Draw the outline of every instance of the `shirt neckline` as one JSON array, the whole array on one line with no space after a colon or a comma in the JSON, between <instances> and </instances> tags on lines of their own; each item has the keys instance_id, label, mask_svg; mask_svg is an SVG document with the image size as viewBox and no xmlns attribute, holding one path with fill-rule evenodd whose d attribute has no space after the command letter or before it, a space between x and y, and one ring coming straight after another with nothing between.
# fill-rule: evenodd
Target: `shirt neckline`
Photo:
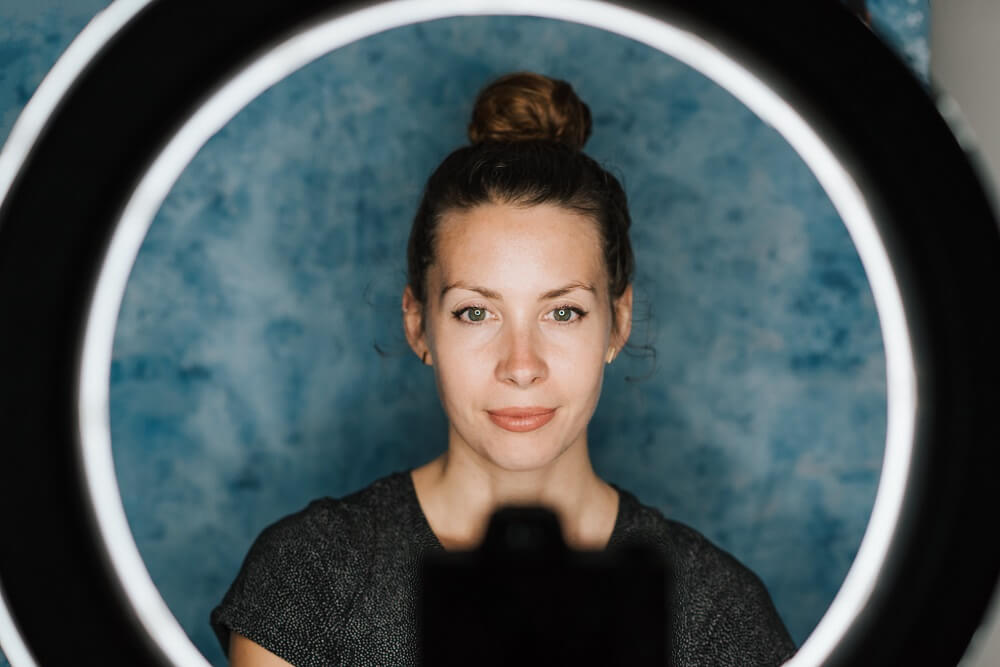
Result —
<instances>
[{"instance_id":1,"label":"shirt neckline","mask_svg":"<svg viewBox=\"0 0 1000 667\"><path fill-rule=\"evenodd\" d=\"M420 504L411 475L413 468L395 474L402 478L401 482L405 487L405 492L414 512L419 518L420 529L436 551L447 551L431 527L427 518ZM608 482L619 494L618 510L612 532L604 549L616 547L624 538L628 517L632 515L634 497L616 484Z\"/></svg>"}]
</instances>

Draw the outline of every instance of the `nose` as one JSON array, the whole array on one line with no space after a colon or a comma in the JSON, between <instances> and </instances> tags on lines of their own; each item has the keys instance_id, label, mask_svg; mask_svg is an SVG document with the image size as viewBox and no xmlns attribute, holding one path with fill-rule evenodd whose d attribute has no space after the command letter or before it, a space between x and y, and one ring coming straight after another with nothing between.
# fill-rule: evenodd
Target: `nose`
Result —
<instances>
[{"instance_id":1,"label":"nose","mask_svg":"<svg viewBox=\"0 0 1000 667\"><path fill-rule=\"evenodd\" d=\"M498 381L517 386L527 387L542 381L547 377L548 369L540 350L540 346L533 331L529 328L520 328L516 330L509 330L504 337L503 349L496 367L496 377Z\"/></svg>"}]
</instances>

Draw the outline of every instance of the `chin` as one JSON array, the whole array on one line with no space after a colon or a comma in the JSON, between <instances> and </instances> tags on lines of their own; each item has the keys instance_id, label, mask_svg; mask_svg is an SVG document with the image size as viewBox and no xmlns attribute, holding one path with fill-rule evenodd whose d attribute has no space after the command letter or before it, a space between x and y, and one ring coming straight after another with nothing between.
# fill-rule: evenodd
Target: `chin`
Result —
<instances>
[{"instance_id":1,"label":"chin","mask_svg":"<svg viewBox=\"0 0 1000 667\"><path fill-rule=\"evenodd\" d=\"M533 439L521 438L522 442L516 442L517 438L501 438L486 445L482 453L491 463L504 470L512 472L523 472L541 469L546 467L555 461L568 447L558 448L543 440L537 441Z\"/></svg>"}]
</instances>

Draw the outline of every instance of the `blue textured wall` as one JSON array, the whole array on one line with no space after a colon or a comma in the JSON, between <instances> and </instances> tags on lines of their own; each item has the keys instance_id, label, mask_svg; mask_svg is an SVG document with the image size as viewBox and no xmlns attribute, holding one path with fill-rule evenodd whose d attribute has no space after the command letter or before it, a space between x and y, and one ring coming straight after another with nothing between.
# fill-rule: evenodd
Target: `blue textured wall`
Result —
<instances>
[{"instance_id":1,"label":"blue textured wall","mask_svg":"<svg viewBox=\"0 0 1000 667\"><path fill-rule=\"evenodd\" d=\"M621 175L632 204L638 268L637 296L652 314L633 334L655 345L657 360L623 358L611 367L589 436L598 472L695 527L759 572L798 643L810 632L836 592L857 549L875 494L885 430L884 359L871 293L845 229L812 175L780 136L707 79L656 51L613 35L575 25L528 18L460 18L400 29L341 49L300 71L260 97L212 139L183 174L150 230L129 283L116 334L110 391L114 454L126 511L145 562L171 609L207 657L224 664L206 620L260 528L319 495L343 495L386 473L425 462L443 448L446 428L430 372L413 359L401 335L399 313L406 235L425 178L441 158L460 143L475 90L495 75L519 68L569 79L594 112L595 132L586 150ZM44 73L103 1L36 2L0 0L0 137L4 136ZM875 21L918 72L927 72L927 0L884 0L871 3ZM650 374L641 382L627 383L624 376Z\"/></svg>"}]
</instances>

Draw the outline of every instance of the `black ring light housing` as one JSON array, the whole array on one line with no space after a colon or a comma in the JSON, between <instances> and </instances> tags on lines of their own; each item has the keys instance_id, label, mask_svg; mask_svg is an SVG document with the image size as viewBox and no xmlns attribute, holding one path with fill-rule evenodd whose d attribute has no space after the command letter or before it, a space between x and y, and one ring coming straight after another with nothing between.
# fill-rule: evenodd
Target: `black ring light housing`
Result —
<instances>
[{"instance_id":1,"label":"black ring light housing","mask_svg":"<svg viewBox=\"0 0 1000 667\"><path fill-rule=\"evenodd\" d=\"M533 10L529 3L465 2L405 0L381 8L403 13L437 4L452 8L438 15L520 13L572 20L585 14L615 19L599 26L629 36L641 27L677 31L758 79L760 100L772 94L803 118L855 187L879 246L868 255L887 258L885 275L875 276L866 262L883 325L888 355L903 359L902 383L889 402L903 405L902 464L888 448L880 489L890 523L870 525L865 540L885 546L859 569L855 608L838 606L839 620L824 621L792 662L796 664L956 664L979 624L997 579L1000 547L996 538L994 477L1000 466L1000 428L993 414L1000 401L1000 329L995 314L1000 277L1000 231L977 173L928 94L900 60L839 2L788 0L754 3L713 0L618 3L562 0ZM0 161L0 414L4 455L1 471L0 625L8 615L4 647L13 659L42 664L93 664L168 665L186 661L146 610L165 604L131 591L134 584L110 542L94 494L102 489L86 457L85 338L93 328L92 307L119 222L157 157L208 99L277 46L321 24L380 5L362 2L233 0L193 3L176 0L118 0L78 38L22 116ZM85 65L62 62L84 54ZM889 302L902 317L886 315Z\"/></svg>"}]
</instances>

